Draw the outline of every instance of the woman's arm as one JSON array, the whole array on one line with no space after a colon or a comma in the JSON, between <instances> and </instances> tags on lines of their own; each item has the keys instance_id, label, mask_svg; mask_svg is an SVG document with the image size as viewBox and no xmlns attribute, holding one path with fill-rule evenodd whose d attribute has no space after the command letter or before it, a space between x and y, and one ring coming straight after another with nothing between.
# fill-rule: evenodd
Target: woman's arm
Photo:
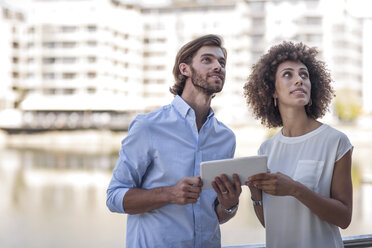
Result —
<instances>
[{"instance_id":1,"label":"woman's arm","mask_svg":"<svg viewBox=\"0 0 372 248\"><path fill-rule=\"evenodd\" d=\"M352 213L352 191L351 168L351 150L349 150L339 161L335 163L332 180L331 189L331 198L320 196L303 185L298 183L298 185L293 192L293 196L295 197L310 209L314 213L324 220L330 223L338 226L344 229L348 227L351 221Z\"/></svg>"},{"instance_id":2,"label":"woman's arm","mask_svg":"<svg viewBox=\"0 0 372 248\"><path fill-rule=\"evenodd\" d=\"M269 174L271 173L263 173L252 176L248 182L260 189L265 193L278 196L284 196L288 195L296 198L311 210L311 211L322 219L330 223L338 226L344 229L348 227L351 221L352 211L352 192L351 169L351 149L337 162L335 163L331 186L331 198L322 196L312 191L302 184L281 173Z\"/></svg>"},{"instance_id":3,"label":"woman's arm","mask_svg":"<svg viewBox=\"0 0 372 248\"><path fill-rule=\"evenodd\" d=\"M253 202L257 202L260 204L253 204L256 216L262 225L264 227L265 227L264 216L263 208L262 195L262 190L259 189L249 183L247 183L245 184L249 187L251 194L251 198Z\"/></svg>"}]
</instances>

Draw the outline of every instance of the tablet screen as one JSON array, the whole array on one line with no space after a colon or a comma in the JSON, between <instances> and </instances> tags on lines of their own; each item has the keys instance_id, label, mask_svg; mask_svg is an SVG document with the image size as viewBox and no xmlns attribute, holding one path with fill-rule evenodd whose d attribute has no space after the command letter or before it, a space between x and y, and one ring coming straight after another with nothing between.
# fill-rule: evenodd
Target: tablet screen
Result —
<instances>
[{"instance_id":1,"label":"tablet screen","mask_svg":"<svg viewBox=\"0 0 372 248\"><path fill-rule=\"evenodd\" d=\"M249 156L247 157L235 158L233 159L215 160L203 162L200 165L201 178L203 182L203 189L211 189L213 188L211 184L215 177L225 173L232 182L232 174L234 173L238 174L242 185L248 180L248 177L255 174L267 172L267 156Z\"/></svg>"}]
</instances>

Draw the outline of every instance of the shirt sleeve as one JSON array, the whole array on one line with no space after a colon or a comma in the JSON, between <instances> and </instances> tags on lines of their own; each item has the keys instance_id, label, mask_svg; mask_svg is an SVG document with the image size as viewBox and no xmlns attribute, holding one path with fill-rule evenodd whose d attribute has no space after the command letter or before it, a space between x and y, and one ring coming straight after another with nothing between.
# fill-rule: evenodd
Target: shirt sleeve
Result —
<instances>
[{"instance_id":1,"label":"shirt sleeve","mask_svg":"<svg viewBox=\"0 0 372 248\"><path fill-rule=\"evenodd\" d=\"M234 158L235 153L236 149L236 137L234 133L232 134L233 142L233 143L230 156L232 158Z\"/></svg>"},{"instance_id":2,"label":"shirt sleeve","mask_svg":"<svg viewBox=\"0 0 372 248\"><path fill-rule=\"evenodd\" d=\"M146 173L147 168L151 162L151 139L146 120L138 116L131 124L128 131L128 134L122 142L122 146L119 154L119 158L113 172L113 175L107 190L107 196L106 205L112 212L125 213L123 206L123 200L126 193L130 188L136 188L141 187L143 175Z\"/></svg>"}]
</instances>

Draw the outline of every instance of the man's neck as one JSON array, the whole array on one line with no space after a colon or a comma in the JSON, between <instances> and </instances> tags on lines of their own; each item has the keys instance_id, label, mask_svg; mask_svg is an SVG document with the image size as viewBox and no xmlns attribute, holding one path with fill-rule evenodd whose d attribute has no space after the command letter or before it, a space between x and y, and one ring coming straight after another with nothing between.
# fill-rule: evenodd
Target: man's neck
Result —
<instances>
[{"instance_id":1,"label":"man's neck","mask_svg":"<svg viewBox=\"0 0 372 248\"><path fill-rule=\"evenodd\" d=\"M190 94L187 94L187 92L183 92L181 96L186 103L194 110L196 119L196 123L199 131L203 125L209 115L210 107L212 96L208 96L199 92L197 93L194 92Z\"/></svg>"}]
</instances>

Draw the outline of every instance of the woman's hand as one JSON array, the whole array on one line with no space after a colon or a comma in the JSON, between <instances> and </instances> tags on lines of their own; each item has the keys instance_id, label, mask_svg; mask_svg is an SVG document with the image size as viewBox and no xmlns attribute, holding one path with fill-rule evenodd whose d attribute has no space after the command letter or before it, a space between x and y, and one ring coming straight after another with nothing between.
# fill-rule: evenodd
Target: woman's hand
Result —
<instances>
[{"instance_id":1,"label":"woman's hand","mask_svg":"<svg viewBox=\"0 0 372 248\"><path fill-rule=\"evenodd\" d=\"M292 179L288 176L279 172L273 174L271 173L262 173L251 176L245 184L250 188L253 198L257 194L257 190L261 190L266 193L272 195L279 196L294 195L296 184L297 182Z\"/></svg>"}]
</instances>

